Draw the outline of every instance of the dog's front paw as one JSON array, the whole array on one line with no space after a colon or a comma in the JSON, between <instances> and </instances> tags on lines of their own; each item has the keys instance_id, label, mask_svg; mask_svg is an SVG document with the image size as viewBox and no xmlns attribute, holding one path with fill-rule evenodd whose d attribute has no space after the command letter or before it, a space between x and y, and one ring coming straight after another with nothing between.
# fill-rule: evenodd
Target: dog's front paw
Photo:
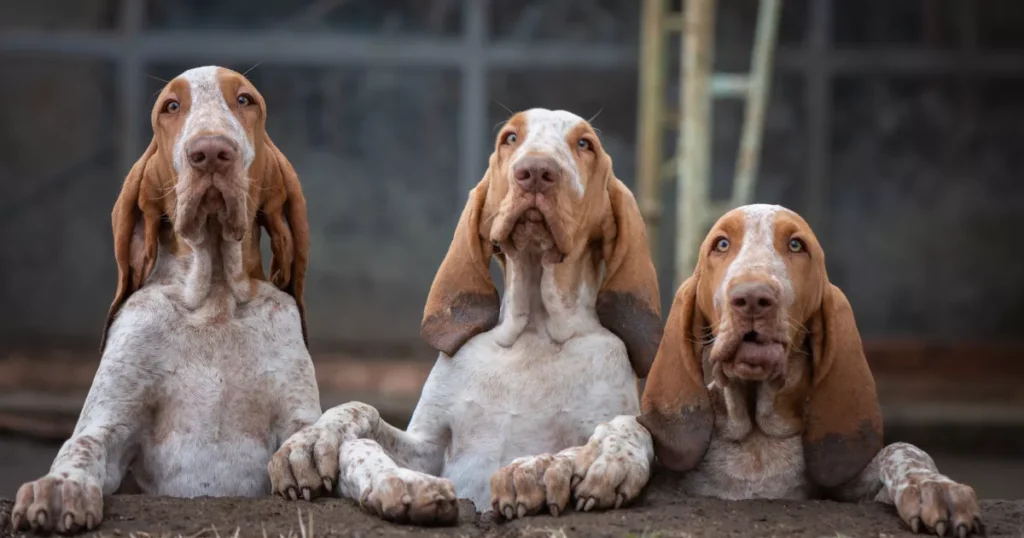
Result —
<instances>
[{"instance_id":1,"label":"dog's front paw","mask_svg":"<svg viewBox=\"0 0 1024 538\"><path fill-rule=\"evenodd\" d=\"M380 470L372 480L372 486L360 494L360 506L388 521L400 523L410 523L422 525L450 525L458 520L458 507L454 486L449 480L402 468Z\"/></svg>"},{"instance_id":2,"label":"dog's front paw","mask_svg":"<svg viewBox=\"0 0 1024 538\"><path fill-rule=\"evenodd\" d=\"M35 481L26 483L18 490L14 507L11 516L12 527L15 531L26 530L43 534L47 534L55 530L61 533L71 533L83 530L91 530L98 526L103 516L103 501L101 487L85 477L68 477L66 473L48 475Z\"/></svg>"},{"instance_id":3,"label":"dog's front paw","mask_svg":"<svg viewBox=\"0 0 1024 538\"><path fill-rule=\"evenodd\" d=\"M946 536L947 532L960 538L964 538L972 534L984 534L984 528L980 515L980 509L975 492L972 487L955 482L943 475L936 472L920 472L910 474L903 479L903 483L897 485L896 507L901 518L915 532L933 533L939 536Z\"/></svg>"},{"instance_id":4,"label":"dog's front paw","mask_svg":"<svg viewBox=\"0 0 1024 538\"><path fill-rule=\"evenodd\" d=\"M334 429L318 425L314 425L301 430L290 437L272 457L267 467L272 487L272 492L287 499L296 500L301 497L308 501L333 491L338 477L338 465L339 452L343 439L342 435Z\"/></svg>"},{"instance_id":5,"label":"dog's front paw","mask_svg":"<svg viewBox=\"0 0 1024 538\"><path fill-rule=\"evenodd\" d=\"M491 477L492 506L495 512L508 519L538 514L545 506L552 515L557 516L565 511L570 499L573 462L571 458L566 456L545 454L537 456L519 458L494 473Z\"/></svg>"},{"instance_id":6,"label":"dog's front paw","mask_svg":"<svg viewBox=\"0 0 1024 538\"><path fill-rule=\"evenodd\" d=\"M598 427L592 437L575 458L573 481L573 493L577 503L576 508L580 511L599 509L619 508L638 496L650 478L650 456L653 450L649 445L651 439L645 435L634 417L622 416Z\"/></svg>"}]
</instances>

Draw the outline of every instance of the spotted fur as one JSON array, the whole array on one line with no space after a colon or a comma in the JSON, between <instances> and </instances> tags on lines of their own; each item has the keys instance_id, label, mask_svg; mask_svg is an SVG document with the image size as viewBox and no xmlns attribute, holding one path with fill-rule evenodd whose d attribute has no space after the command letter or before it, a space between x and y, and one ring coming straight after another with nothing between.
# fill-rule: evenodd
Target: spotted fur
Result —
<instances>
[{"instance_id":1,"label":"spotted fur","mask_svg":"<svg viewBox=\"0 0 1024 538\"><path fill-rule=\"evenodd\" d=\"M48 474L19 488L11 519L16 529L69 532L95 528L103 519L103 495L135 488L146 494L185 497L208 496L261 496L271 492L265 464L286 438L320 418L321 410L313 366L305 344L297 293L285 291L265 280L259 260L255 209L269 209L250 193L282 188L277 148L263 147L258 167L253 147L269 143L262 131L262 116L229 110L224 80L246 87L244 76L220 68L208 67L187 71L167 85L154 111L154 141L127 178L113 214L116 253L121 280L105 334L101 361L74 431L57 454ZM241 149L237 171L204 177L186 170L185 141L198 134L225 136ZM304 205L295 205L297 212L289 215L289 248L304 245ZM222 191L225 205L207 214L200 201L212 183ZM186 117L161 117L164 98L176 91ZM227 232L233 223L244 227L240 236ZM291 203L302 204L301 192L292 191ZM305 273L304 251L298 271ZM240 201L232 211L230 200ZM240 117L250 122L243 128Z\"/></svg>"},{"instance_id":2,"label":"spotted fur","mask_svg":"<svg viewBox=\"0 0 1024 538\"><path fill-rule=\"evenodd\" d=\"M451 522L453 497L470 498L481 511L491 507L512 518L547 510L560 514L575 494L582 509L614 508L635 497L647 480L653 448L634 418L639 411L637 380L626 343L598 319L597 297L612 284L630 301L635 311L658 316L656 279L641 231L632 224L642 222L631 195L611 174L610 163L586 121L568 112L537 109L514 116L499 135L488 174L474 189L428 299L422 333L440 352L406 431L389 426L366 404L350 403L327 411L316 424L294 435L273 458L269 468L275 492L292 499L309 498L329 492L360 501L372 512L392 521ZM559 183L542 194L518 192L510 172L518 158L536 152L560 162ZM491 256L498 255L504 271L505 294L499 301L488 271ZM647 334L628 326L622 333L650 339L660 336L660 328L641 327ZM580 136L593 138L592 150L577 144ZM510 483L526 497L510 498ZM518 137L514 143L503 142L511 131ZM635 249L632 256L615 242ZM607 246L592 239L604 237Z\"/></svg>"},{"instance_id":3,"label":"spotted fur","mask_svg":"<svg viewBox=\"0 0 1024 538\"><path fill-rule=\"evenodd\" d=\"M796 213L779 206L756 204L735 209L725 215L710 229L692 277L680 288L643 399L642 423L651 431L662 463L682 472L682 487L688 494L733 499L805 499L827 497L853 501L873 499L895 505L902 520L914 530L943 534L950 529L960 536L983 531L975 491L942 475L925 451L905 443L881 445L881 420L873 384L849 304L839 290L828 282L822 250L809 226ZM768 306L757 314L736 302L735 290L748 290L757 285ZM709 411L713 417L712 428L695 428L679 418ZM739 363L749 357L762 361L770 375Z\"/></svg>"}]
</instances>

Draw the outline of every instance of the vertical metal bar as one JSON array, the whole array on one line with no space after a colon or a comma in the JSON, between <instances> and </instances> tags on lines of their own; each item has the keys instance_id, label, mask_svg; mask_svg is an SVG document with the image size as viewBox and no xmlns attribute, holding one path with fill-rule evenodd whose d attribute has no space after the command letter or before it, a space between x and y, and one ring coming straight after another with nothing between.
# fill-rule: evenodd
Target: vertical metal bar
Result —
<instances>
[{"instance_id":1,"label":"vertical metal bar","mask_svg":"<svg viewBox=\"0 0 1024 538\"><path fill-rule=\"evenodd\" d=\"M805 68L806 80L806 105L809 124L808 131L807 190L806 209L807 220L815 229L817 236L823 240L828 238L828 224L826 214L830 196L831 140L832 119L831 92L832 73L827 61L831 44L833 0L816 0L810 4L808 27L807 57L811 60Z\"/></svg>"},{"instance_id":2,"label":"vertical metal bar","mask_svg":"<svg viewBox=\"0 0 1024 538\"><path fill-rule=\"evenodd\" d=\"M665 51L667 46L667 36L664 30L665 0L643 0L640 44L638 141L637 148L637 179L638 203L645 222L651 253L657 268L659 256L658 241L662 210L660 200L662 153L664 126Z\"/></svg>"},{"instance_id":3,"label":"vertical metal bar","mask_svg":"<svg viewBox=\"0 0 1024 538\"><path fill-rule=\"evenodd\" d=\"M676 260L674 276L677 286L693 271L699 252L699 247L704 235L705 208L709 202L709 171L711 128L710 119L710 72L713 61L715 0L686 0L682 62L683 88L681 95L681 121L678 151L677 230Z\"/></svg>"},{"instance_id":4,"label":"vertical metal bar","mask_svg":"<svg viewBox=\"0 0 1024 538\"><path fill-rule=\"evenodd\" d=\"M974 57L978 52L979 39L978 30L977 7L976 0L960 0L957 4L958 9L959 35L960 46L965 56ZM978 110L978 92L975 78L962 73L959 79L959 85L961 101L961 120L965 128L961 130L963 136L972 136L977 126Z\"/></svg>"},{"instance_id":5,"label":"vertical metal bar","mask_svg":"<svg viewBox=\"0 0 1024 538\"><path fill-rule=\"evenodd\" d=\"M487 11L490 0L463 0L464 45L460 92L459 128L461 141L458 174L459 207L467 200L469 192L481 178L485 169L488 140L486 124L488 91L486 83L487 75L486 51Z\"/></svg>"},{"instance_id":6,"label":"vertical metal bar","mask_svg":"<svg viewBox=\"0 0 1024 538\"><path fill-rule=\"evenodd\" d=\"M764 117L770 90L772 61L776 42L777 30L781 4L779 0L761 0L759 9L752 60L740 146L737 158L731 205L734 207L752 202L760 157L763 135Z\"/></svg>"},{"instance_id":7,"label":"vertical metal bar","mask_svg":"<svg viewBox=\"0 0 1024 538\"><path fill-rule=\"evenodd\" d=\"M142 152L143 137L144 91L143 59L134 43L141 33L145 23L145 0L123 0L120 7L119 20L120 33L124 43L117 66L120 115L118 150L118 173L126 174Z\"/></svg>"}]
</instances>

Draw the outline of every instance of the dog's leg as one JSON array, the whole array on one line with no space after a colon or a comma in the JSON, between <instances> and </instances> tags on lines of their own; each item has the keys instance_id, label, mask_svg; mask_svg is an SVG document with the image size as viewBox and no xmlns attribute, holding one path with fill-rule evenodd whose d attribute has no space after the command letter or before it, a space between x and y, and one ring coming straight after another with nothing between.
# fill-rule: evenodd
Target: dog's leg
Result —
<instances>
[{"instance_id":1,"label":"dog's leg","mask_svg":"<svg viewBox=\"0 0 1024 538\"><path fill-rule=\"evenodd\" d=\"M654 456L653 443L649 432L638 423L635 417L623 415L598 426L585 446L568 448L554 455L549 454L519 458L496 472L491 477L492 505L495 511L508 519L536 514L546 506L552 515L563 514L570 500L570 493L575 497L577 511L618 508L636 497L648 481Z\"/></svg>"},{"instance_id":2,"label":"dog's leg","mask_svg":"<svg viewBox=\"0 0 1024 538\"><path fill-rule=\"evenodd\" d=\"M431 509L435 522L444 523L450 516L446 503L455 501L454 488L449 481L436 477L441 473L450 435L448 414L449 396L454 391L448 385L451 359L442 358L435 366L425 385L407 432L384 422L375 408L364 403L352 402L328 410L312 425L293 434L273 456L268 466L274 493L294 500L300 497L309 500L326 492L335 492L362 502L365 507L386 517L415 518L415 522L425 522ZM400 490L412 495L409 502L393 501Z\"/></svg>"},{"instance_id":3,"label":"dog's leg","mask_svg":"<svg viewBox=\"0 0 1024 538\"><path fill-rule=\"evenodd\" d=\"M60 449L47 475L35 481L26 483L18 490L11 518L14 529L30 529L36 532L48 533L54 530L65 533L95 528L103 519L103 495L113 493L119 486L130 462L130 448L139 429L140 419L146 415L146 396L159 374L156 369L145 366L154 364L153 357L163 346L142 336L138 327L131 327L133 334L117 330L132 318L132 312L125 310L111 329L111 336L73 434Z\"/></svg>"},{"instance_id":4,"label":"dog's leg","mask_svg":"<svg viewBox=\"0 0 1024 538\"><path fill-rule=\"evenodd\" d=\"M287 334L291 340L282 345L277 363L281 365L274 375L274 393L280 395L274 403L275 418L273 426L277 448L299 431L316 423L323 415L313 363L301 338L299 315L296 310L291 321L292 325L281 330L281 334Z\"/></svg>"},{"instance_id":5,"label":"dog's leg","mask_svg":"<svg viewBox=\"0 0 1024 538\"><path fill-rule=\"evenodd\" d=\"M931 457L918 447L905 443L894 443L883 448L855 480L837 489L833 496L843 500L857 501L871 499L895 506L901 518L915 532L923 531L943 536L950 530L955 536L963 537L984 531L975 491L970 486L958 483L940 473Z\"/></svg>"},{"instance_id":6,"label":"dog's leg","mask_svg":"<svg viewBox=\"0 0 1024 538\"><path fill-rule=\"evenodd\" d=\"M401 467L390 457L380 443L371 439L357 439L343 443L339 459L339 491L344 497L358 500L361 507L389 521L420 524L452 524L458 520L458 508L454 486L449 480L408 468Z\"/></svg>"},{"instance_id":7,"label":"dog's leg","mask_svg":"<svg viewBox=\"0 0 1024 538\"><path fill-rule=\"evenodd\" d=\"M381 420L378 411L367 404L352 402L330 409L313 425L294 434L273 457L268 466L274 493L296 500L301 496L307 500L334 489L335 483L341 496L359 501L364 508L390 520L419 523L451 523L458 517L454 487L447 479L438 478L443 463L446 427L424 415L415 416L408 432L402 431Z\"/></svg>"}]
</instances>

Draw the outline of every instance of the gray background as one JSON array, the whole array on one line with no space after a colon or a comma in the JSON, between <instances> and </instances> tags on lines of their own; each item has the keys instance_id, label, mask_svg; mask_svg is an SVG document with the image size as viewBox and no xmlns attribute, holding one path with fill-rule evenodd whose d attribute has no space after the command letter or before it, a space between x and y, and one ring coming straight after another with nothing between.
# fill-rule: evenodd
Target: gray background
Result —
<instances>
[{"instance_id":1,"label":"gray background","mask_svg":"<svg viewBox=\"0 0 1024 538\"><path fill-rule=\"evenodd\" d=\"M848 69L841 55L817 63L807 52L810 1L785 1L778 64L773 80L756 200L783 204L806 213L825 241L830 275L852 300L864 338L912 337L933 341L956 339L1020 339L1024 261L1019 225L1024 205L1024 184L1019 180L1024 157L1024 6L1012 0L970 2L973 31L960 24L965 2L917 1L835 2L828 27L835 51L908 51L907 72L866 60ZM466 83L461 66L408 63L264 61L249 74L270 106L268 130L299 172L309 205L313 249L307 287L311 336L315 350L423 350L416 333L432 275L444 254L472 176L482 174L496 124L508 115L497 102L516 110L534 107L565 108L595 119L621 179L634 185L639 11L636 0L574 1L496 0L488 4L484 39L514 59L485 69L483 90ZM127 148L142 148L149 138L148 113L161 82L196 64L217 63L245 71L256 61L218 61L216 49L201 58L175 57L172 45L160 60L144 60L138 80L125 81L118 59L95 53L53 54L0 50L0 344L11 347L94 346L116 283L108 216L127 168ZM326 33L376 40L459 43L468 33L461 1L151 0L145 3L140 36L179 31L219 30L300 38ZM121 2L94 0L0 1L0 40L8 32L118 32ZM721 1L718 9L718 70L746 69L757 2ZM728 193L742 115L738 103L716 103L713 166L720 195ZM531 58L514 57L519 44L605 53L608 62L581 53L579 65L531 66ZM834 69L826 94L829 129L822 133L807 105L810 80ZM823 179L808 164L816 141L826 152ZM671 295L671 266L660 266L666 302ZM672 236L663 232L661 260L672 260ZM463 104L482 101L483 116L467 116ZM674 188L667 184L663 200L673 220ZM989 63L960 60L976 48ZM340 6L321 18L314 11L324 3ZM141 88L125 101L125 84Z\"/></svg>"}]
</instances>

